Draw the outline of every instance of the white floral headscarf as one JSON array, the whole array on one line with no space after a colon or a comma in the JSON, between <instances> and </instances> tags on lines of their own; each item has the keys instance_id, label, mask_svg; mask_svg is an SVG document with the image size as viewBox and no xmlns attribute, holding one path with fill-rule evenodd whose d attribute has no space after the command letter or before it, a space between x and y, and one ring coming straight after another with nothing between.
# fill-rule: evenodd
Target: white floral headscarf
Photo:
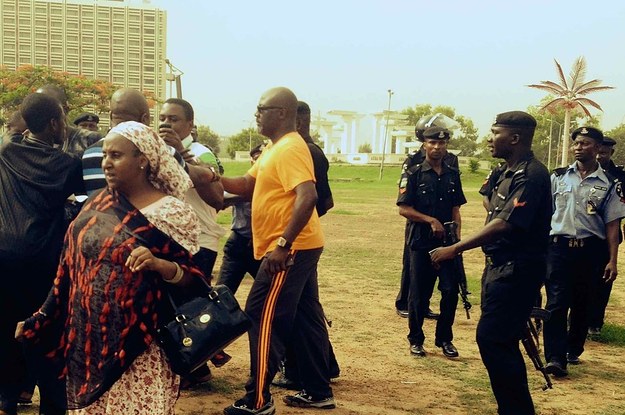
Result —
<instances>
[{"instance_id":1,"label":"white floral headscarf","mask_svg":"<svg viewBox=\"0 0 625 415\"><path fill-rule=\"evenodd\" d=\"M192 187L192 182L182 166L177 162L171 152L171 148L149 127L141 123L133 121L128 121L119 124L111 129L110 133L118 134L131 141L148 160L150 169L149 181L158 189L179 199L184 200L184 196L188 189Z\"/></svg>"}]
</instances>

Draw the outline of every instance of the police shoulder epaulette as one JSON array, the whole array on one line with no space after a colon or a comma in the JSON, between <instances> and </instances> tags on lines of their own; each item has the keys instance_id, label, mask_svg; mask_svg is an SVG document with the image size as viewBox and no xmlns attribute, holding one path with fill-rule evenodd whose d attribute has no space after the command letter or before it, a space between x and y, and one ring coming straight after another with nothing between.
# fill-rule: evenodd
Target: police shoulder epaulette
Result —
<instances>
[{"instance_id":1,"label":"police shoulder epaulette","mask_svg":"<svg viewBox=\"0 0 625 415\"><path fill-rule=\"evenodd\" d=\"M615 165L615 168L622 171L625 171L625 166L623 165Z\"/></svg>"},{"instance_id":2,"label":"police shoulder epaulette","mask_svg":"<svg viewBox=\"0 0 625 415\"><path fill-rule=\"evenodd\" d=\"M450 165L446 163L447 167L451 170L455 172L460 173L460 169L457 167Z\"/></svg>"},{"instance_id":3,"label":"police shoulder epaulette","mask_svg":"<svg viewBox=\"0 0 625 415\"><path fill-rule=\"evenodd\" d=\"M561 167L553 170L553 173L557 176L561 176L567 171L568 167Z\"/></svg>"},{"instance_id":4,"label":"police shoulder epaulette","mask_svg":"<svg viewBox=\"0 0 625 415\"><path fill-rule=\"evenodd\" d=\"M411 175L417 172L421 169L422 165L421 163L417 164L416 164L407 169L407 173L410 175Z\"/></svg>"},{"instance_id":5,"label":"police shoulder epaulette","mask_svg":"<svg viewBox=\"0 0 625 415\"><path fill-rule=\"evenodd\" d=\"M612 182L619 181L618 177L616 175L609 171L605 169L602 169L608 180L608 181Z\"/></svg>"}]
</instances>

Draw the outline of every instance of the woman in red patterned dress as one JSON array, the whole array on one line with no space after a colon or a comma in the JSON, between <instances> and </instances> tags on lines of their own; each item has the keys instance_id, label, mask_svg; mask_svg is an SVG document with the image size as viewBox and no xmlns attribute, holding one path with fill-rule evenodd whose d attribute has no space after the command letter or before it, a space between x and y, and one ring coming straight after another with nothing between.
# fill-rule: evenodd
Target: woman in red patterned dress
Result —
<instances>
[{"instance_id":1,"label":"woman in red patterned dress","mask_svg":"<svg viewBox=\"0 0 625 415\"><path fill-rule=\"evenodd\" d=\"M108 187L90 198L65 235L65 245L56 279L47 300L40 310L18 327L18 334L33 344L48 343L54 346L47 354L60 370L65 381L69 414L138 414L171 415L178 395L179 377L173 373L164 354L155 341L156 328L171 315L163 290L183 291L203 277L190 258L198 251L198 221L192 209L181 200L191 184L188 176L171 155L165 143L147 126L134 122L125 122L114 127L104 139L102 164ZM50 370L50 380L58 378L58 371Z\"/></svg>"}]
</instances>

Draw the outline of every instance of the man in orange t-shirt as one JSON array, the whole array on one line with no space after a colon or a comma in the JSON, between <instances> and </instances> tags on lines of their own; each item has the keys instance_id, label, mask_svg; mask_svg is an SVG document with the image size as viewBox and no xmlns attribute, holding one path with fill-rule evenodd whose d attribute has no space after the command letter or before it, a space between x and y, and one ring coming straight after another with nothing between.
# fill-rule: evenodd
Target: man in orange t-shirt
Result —
<instances>
[{"instance_id":1,"label":"man in orange t-shirt","mask_svg":"<svg viewBox=\"0 0 625 415\"><path fill-rule=\"evenodd\" d=\"M317 200L313 162L306 143L296 131L297 98L289 89L280 87L269 90L262 95L255 115L259 132L271 140L254 166L243 177L231 178L222 177L224 189L231 193L252 197L252 232L255 258L263 260L246 302L246 310L253 323L249 332L251 375L246 385L246 395L224 410L225 415L261 414L268 415L275 413L275 407L269 389L285 351L286 340L293 339L300 347L298 361L304 390L294 395L283 397L284 402L289 406L331 409L336 406L329 383L328 354L329 340L318 293L317 264L323 249L324 238L315 206Z\"/></svg>"}]
</instances>

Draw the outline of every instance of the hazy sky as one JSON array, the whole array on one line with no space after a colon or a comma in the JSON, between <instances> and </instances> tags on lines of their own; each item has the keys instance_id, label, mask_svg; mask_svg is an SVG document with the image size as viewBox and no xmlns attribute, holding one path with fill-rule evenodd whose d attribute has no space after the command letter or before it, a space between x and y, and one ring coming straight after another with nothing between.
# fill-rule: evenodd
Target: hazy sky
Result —
<instances>
[{"instance_id":1,"label":"hazy sky","mask_svg":"<svg viewBox=\"0 0 625 415\"><path fill-rule=\"evenodd\" d=\"M504 1L455 0L423 1L416 0L354 1L329 0L286 1L152 0L153 4L168 11L167 56L182 71L183 97L192 103L196 111L196 123L208 125L220 135L233 134L250 125L260 94L273 86L287 86L310 105L314 113L339 109L369 113L384 110L388 105L388 89L393 89L391 108L397 110L423 103L453 106L457 113L472 118L483 137L487 133L496 113L535 106L545 94L524 85L545 80L557 80L554 58L558 60L567 74L577 56L585 55L588 65L587 80L598 78L617 89L591 95L604 109L602 127L609 130L625 120L625 2L609 1L546 0Z\"/></svg>"}]
</instances>

